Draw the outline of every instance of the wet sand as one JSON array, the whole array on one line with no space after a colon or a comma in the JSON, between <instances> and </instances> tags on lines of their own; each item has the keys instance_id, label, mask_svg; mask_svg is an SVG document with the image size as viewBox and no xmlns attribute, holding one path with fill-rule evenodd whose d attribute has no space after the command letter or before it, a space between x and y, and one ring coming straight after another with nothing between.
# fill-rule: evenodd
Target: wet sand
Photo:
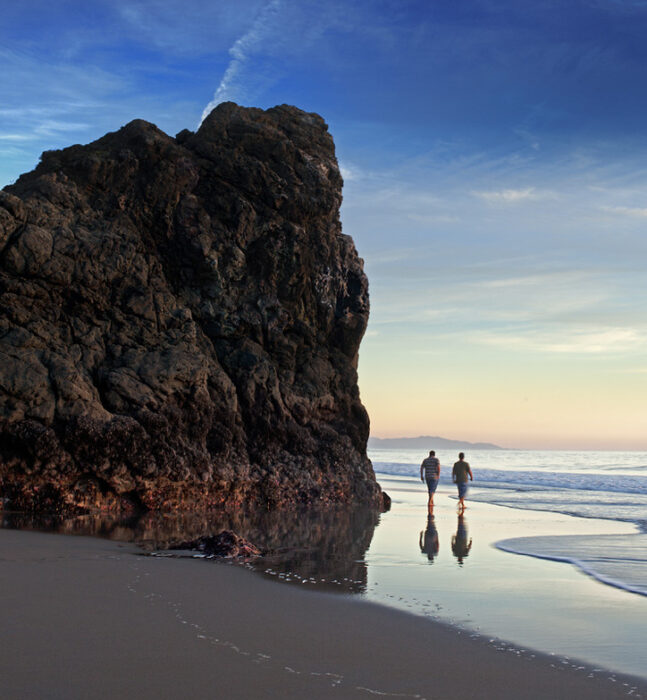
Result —
<instances>
[{"instance_id":1,"label":"wet sand","mask_svg":"<svg viewBox=\"0 0 647 700\"><path fill-rule=\"evenodd\" d=\"M571 564L508 553L497 548L495 543L512 537L561 536L635 536L635 525L627 523L506 507L476 502L470 498L478 492L477 486L469 491L464 525L471 548L460 562L451 544L460 527L456 512L455 488L440 486L436 496L435 524L438 551L433 559L419 546L427 544L426 490L419 480L381 476L380 481L394 500L392 510L382 517L364 559L367 569L366 597L370 600L457 626L466 632L488 636L498 648L512 645L521 653L531 654L536 649L553 655L558 664L585 665L640 677L647 683L647 667L645 663L645 630L647 626L647 598L600 582Z\"/></svg>"},{"instance_id":2,"label":"wet sand","mask_svg":"<svg viewBox=\"0 0 647 700\"><path fill-rule=\"evenodd\" d=\"M411 697L416 698L571 698L606 699L646 696L646 682L616 676L613 682L603 675L556 664L554 658L539 655L531 658L496 651L485 639L474 638L443 624L344 595L332 595L267 580L238 567L200 561L142 556L136 546L91 538L5 530L0 530L0 606L3 624L0 682L2 698L325 698Z\"/></svg>"}]
</instances>

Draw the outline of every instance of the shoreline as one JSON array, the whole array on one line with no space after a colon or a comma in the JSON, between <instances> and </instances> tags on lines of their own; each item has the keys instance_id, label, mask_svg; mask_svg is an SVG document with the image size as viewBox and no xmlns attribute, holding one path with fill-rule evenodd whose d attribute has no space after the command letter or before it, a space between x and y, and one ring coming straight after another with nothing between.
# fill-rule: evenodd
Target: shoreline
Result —
<instances>
[{"instance_id":1,"label":"shoreline","mask_svg":"<svg viewBox=\"0 0 647 700\"><path fill-rule=\"evenodd\" d=\"M266 697L361 698L376 694L420 698L609 698L647 695L647 681L564 662L541 653L523 655L511 646L499 652L483 637L472 636L448 625L354 597L304 590L250 575L240 567L145 555L133 545L92 538L2 529L0 533L0 583L6 638L12 640L0 659L0 672L7 697L35 698L128 697Z\"/></svg>"},{"instance_id":2,"label":"shoreline","mask_svg":"<svg viewBox=\"0 0 647 700\"><path fill-rule=\"evenodd\" d=\"M636 584L631 584L618 580L611 576L607 576L598 572L597 568L588 564L586 560L570 555L547 554L537 550L533 545L538 540L542 540L541 535L534 538L513 538L496 542L494 546L501 551L519 556L523 556L571 565L587 576L600 583L634 595L647 597L647 588L644 583ZM645 534L636 526L636 532L622 538L625 542L628 538L638 538L645 541ZM603 537L610 541L616 536L610 535L602 535L597 538L598 543ZM534 540L528 548L528 551L524 551L523 546L527 540ZM561 535L562 538L567 539L569 535ZM583 535L582 540L590 539Z\"/></svg>"},{"instance_id":3,"label":"shoreline","mask_svg":"<svg viewBox=\"0 0 647 700\"><path fill-rule=\"evenodd\" d=\"M453 489L440 486L437 492L435 526L440 542L439 551L429 563L414 541L415 530L424 531L426 491L414 478L381 476L382 485L394 496L395 519L388 513L378 528L366 558L369 574L369 597L405 610L409 610L454 624L466 631L505 640L519 649L534 648L566 660L577 659L589 666L608 669L646 679L644 658L641 652L647 615L644 596L602 583L571 564L505 552L496 547L497 542L520 537L533 543L543 539L561 540L565 532L577 539L598 543L608 538L623 542L636 535L634 523L586 518L546 511L518 508L469 499L464 522L474 547L461 564L449 547L449 535L458 534Z\"/></svg>"},{"instance_id":4,"label":"shoreline","mask_svg":"<svg viewBox=\"0 0 647 700\"><path fill-rule=\"evenodd\" d=\"M57 533L105 537L115 541L136 543L148 552L164 550L169 539L191 539L186 535L233 529L268 551L268 556L243 565L263 578L314 591L332 592L383 605L456 628L462 635L487 637L494 648L521 651L534 649L566 663L579 658L578 664L647 680L640 652L647 613L642 596L606 585L571 563L520 552L508 552L497 545L514 534L538 543L544 534L562 537L565 531L596 542L610 537L608 527L625 538L635 528L629 523L525 509L475 500L470 502L465 523L476 544L469 557L456 563L456 551L448 552L449 536L457 528L453 490L439 486L435 520L442 545L434 560L428 562L425 550L421 553L426 512L426 491L416 480L382 473L378 479L394 496L394 509L376 519L356 510L348 511L331 509L262 513L261 521L237 512L233 520L220 514L206 520L204 514L151 516L133 523L103 516L88 516L56 524ZM39 526L21 517L14 525L21 529Z\"/></svg>"}]
</instances>

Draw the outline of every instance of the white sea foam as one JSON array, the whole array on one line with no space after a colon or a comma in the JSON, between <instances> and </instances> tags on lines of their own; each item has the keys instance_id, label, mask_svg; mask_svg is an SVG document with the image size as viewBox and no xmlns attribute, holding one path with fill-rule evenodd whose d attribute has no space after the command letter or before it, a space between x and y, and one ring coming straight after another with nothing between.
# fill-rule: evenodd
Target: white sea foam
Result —
<instances>
[{"instance_id":1,"label":"white sea foam","mask_svg":"<svg viewBox=\"0 0 647 700\"><path fill-rule=\"evenodd\" d=\"M476 477L471 499L507 506L537 510L546 510L573 515L634 522L643 528L647 523L647 467L642 466L647 460L646 453L624 453L592 452L588 453L513 451L480 451L468 455ZM390 475L418 477L419 473L420 453L415 451L401 451L376 450L369 453L376 471ZM451 464L456 454L446 455L438 452L442 466L440 484L451 484Z\"/></svg>"},{"instance_id":2,"label":"white sea foam","mask_svg":"<svg viewBox=\"0 0 647 700\"><path fill-rule=\"evenodd\" d=\"M509 552L557 561L569 562L600 581L625 590L647 596L647 535L643 534L628 535L570 536L543 536L504 540L497 543L497 548Z\"/></svg>"},{"instance_id":3,"label":"white sea foam","mask_svg":"<svg viewBox=\"0 0 647 700\"><path fill-rule=\"evenodd\" d=\"M467 453L467 459L474 467L509 471L574 472L587 473L637 475L647 475L647 452L573 451L494 450L479 450ZM369 455L375 464L385 464L400 465L400 467L418 465L426 455L419 450L403 449L396 450L374 449L369 451ZM437 450L437 454L443 466L450 466L457 458L457 450Z\"/></svg>"}]
</instances>

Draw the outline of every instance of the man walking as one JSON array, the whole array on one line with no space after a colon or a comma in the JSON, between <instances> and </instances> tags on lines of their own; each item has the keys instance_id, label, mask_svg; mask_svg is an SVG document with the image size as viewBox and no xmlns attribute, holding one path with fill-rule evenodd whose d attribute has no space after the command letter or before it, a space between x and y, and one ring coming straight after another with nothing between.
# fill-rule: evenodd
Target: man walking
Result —
<instances>
[{"instance_id":1,"label":"man walking","mask_svg":"<svg viewBox=\"0 0 647 700\"><path fill-rule=\"evenodd\" d=\"M473 481L473 475L469 463L464 460L464 453L460 452L459 455L459 461L454 464L452 472L452 479L454 483L456 483L458 489L459 505L458 511L461 515L465 509L464 499L467 491L468 474L470 480Z\"/></svg>"},{"instance_id":2,"label":"man walking","mask_svg":"<svg viewBox=\"0 0 647 700\"><path fill-rule=\"evenodd\" d=\"M426 481L429 495L428 506L428 513L431 515L433 511L433 496L436 490L440 473L440 465L439 461L435 456L435 451L431 450L428 457L423 460L420 470L421 481Z\"/></svg>"}]
</instances>

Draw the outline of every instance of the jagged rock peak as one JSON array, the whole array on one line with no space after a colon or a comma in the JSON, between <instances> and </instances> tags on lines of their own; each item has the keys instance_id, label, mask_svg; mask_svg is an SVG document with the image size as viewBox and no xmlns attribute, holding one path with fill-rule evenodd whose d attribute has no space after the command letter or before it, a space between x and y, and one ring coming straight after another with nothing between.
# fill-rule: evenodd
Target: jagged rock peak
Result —
<instances>
[{"instance_id":1,"label":"jagged rock peak","mask_svg":"<svg viewBox=\"0 0 647 700\"><path fill-rule=\"evenodd\" d=\"M136 120L88 145L45 152L37 168L0 192L0 493L10 507L67 510L95 508L203 508L225 503L287 504L320 501L381 502L366 448L369 420L359 398L356 370L359 346L369 316L368 285L351 238L342 234L339 216L342 183L331 137L322 118L285 105L264 111L225 103L215 108L196 132L182 131L174 139L146 121Z\"/></svg>"}]
</instances>

